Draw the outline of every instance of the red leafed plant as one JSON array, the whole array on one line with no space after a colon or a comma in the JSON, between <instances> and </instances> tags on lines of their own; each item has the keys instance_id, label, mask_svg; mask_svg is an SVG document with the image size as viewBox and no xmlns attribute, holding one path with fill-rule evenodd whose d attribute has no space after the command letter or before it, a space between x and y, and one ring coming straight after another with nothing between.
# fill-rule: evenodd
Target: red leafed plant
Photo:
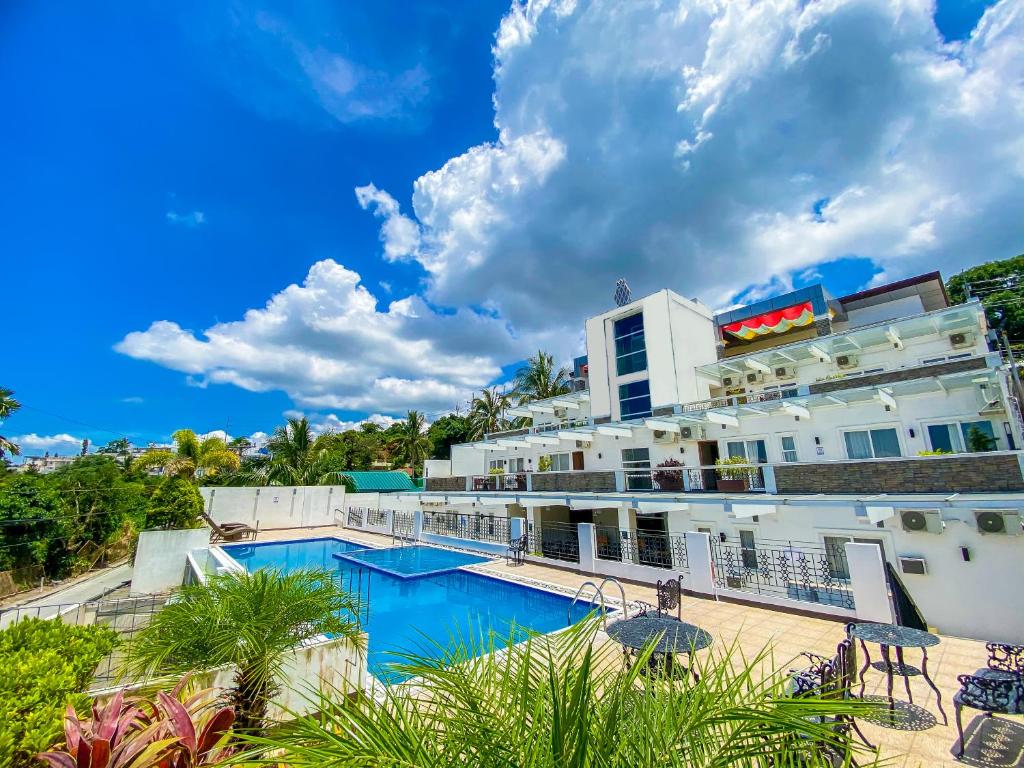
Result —
<instances>
[{"instance_id":1,"label":"red leafed plant","mask_svg":"<svg viewBox=\"0 0 1024 768\"><path fill-rule=\"evenodd\" d=\"M203 702L209 699L209 691L201 691L185 698L184 690L187 679L183 679L170 694L159 692L155 701L139 698L127 698L120 691L104 705L94 701L91 719L81 720L70 705L65 718L65 743L53 751L40 754L38 758L53 768L189 768L214 764L229 753L225 743L235 717L230 707L210 710Z\"/></svg>"}]
</instances>

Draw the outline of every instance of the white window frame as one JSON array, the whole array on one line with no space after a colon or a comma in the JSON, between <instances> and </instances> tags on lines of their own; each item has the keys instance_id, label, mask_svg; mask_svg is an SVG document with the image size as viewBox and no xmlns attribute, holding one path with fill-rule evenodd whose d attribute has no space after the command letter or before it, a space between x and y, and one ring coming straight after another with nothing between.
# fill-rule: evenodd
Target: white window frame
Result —
<instances>
[{"instance_id":1,"label":"white window frame","mask_svg":"<svg viewBox=\"0 0 1024 768\"><path fill-rule=\"evenodd\" d=\"M547 456L551 462L551 466L549 471L556 472L563 472L572 471L572 452L558 452L556 453L547 454ZM558 467L563 463L563 459L566 465L564 469Z\"/></svg>"},{"instance_id":2,"label":"white window frame","mask_svg":"<svg viewBox=\"0 0 1024 768\"><path fill-rule=\"evenodd\" d=\"M797 437L797 433L793 432L781 433L778 435L779 457L781 463L796 463L800 461L800 448ZM785 449L783 441L786 437L793 440L793 451L794 457L792 461L786 459L787 450Z\"/></svg>"},{"instance_id":3,"label":"white window frame","mask_svg":"<svg viewBox=\"0 0 1024 768\"><path fill-rule=\"evenodd\" d=\"M765 450L766 464L771 462L771 456L769 452L769 448L771 441L768 434L760 434L748 436L739 436L731 438L720 438L719 455L724 458L729 458L729 443L742 442L744 445L744 455L749 464L757 464L757 460L751 461L748 451L748 443L759 441L763 442Z\"/></svg>"},{"instance_id":4,"label":"white window frame","mask_svg":"<svg viewBox=\"0 0 1024 768\"><path fill-rule=\"evenodd\" d=\"M883 422L883 423L852 427L844 427L839 430L839 443L847 460L870 460L880 458L874 455L875 450L873 442L871 440L872 456L865 459L853 459L849 456L849 452L845 437L847 433L862 432L868 432L870 441L870 431L874 430L891 429L895 430L900 453L900 457L882 457L883 459L892 458L904 458L908 455L903 434L903 424L900 422Z\"/></svg>"},{"instance_id":5,"label":"white window frame","mask_svg":"<svg viewBox=\"0 0 1024 768\"><path fill-rule=\"evenodd\" d=\"M999 432L1003 431L995 429L998 423L1001 427L1001 422L997 422L990 418L966 416L960 417L953 416L942 419L934 419L921 422L921 428L925 441L928 450L935 450L929 430L931 426L950 425L956 425L958 438L962 444L961 448L953 453L972 453L968 450L963 428L963 424L986 421L992 426L993 436L995 440L995 451L1001 450L1000 441L1005 439L1005 435Z\"/></svg>"}]
</instances>

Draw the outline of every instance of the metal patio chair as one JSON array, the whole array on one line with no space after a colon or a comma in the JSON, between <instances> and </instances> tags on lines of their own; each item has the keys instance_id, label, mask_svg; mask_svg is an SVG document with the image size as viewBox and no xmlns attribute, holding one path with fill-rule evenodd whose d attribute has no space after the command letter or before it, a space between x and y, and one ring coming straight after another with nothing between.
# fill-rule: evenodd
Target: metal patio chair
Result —
<instances>
[{"instance_id":1,"label":"metal patio chair","mask_svg":"<svg viewBox=\"0 0 1024 768\"><path fill-rule=\"evenodd\" d=\"M1024 646L989 643L985 645L989 653L988 665L971 675L966 674L957 676L962 689L953 698L959 742L958 757L962 757L965 749L961 710L966 707L982 711L989 717L999 714L1007 715L1024 714Z\"/></svg>"},{"instance_id":2,"label":"metal patio chair","mask_svg":"<svg viewBox=\"0 0 1024 768\"><path fill-rule=\"evenodd\" d=\"M656 592L657 606L643 601L636 601L639 606L638 616L651 616L672 618L672 611L675 610L675 619L681 621L681 588L679 579L670 579L664 582L659 580L656 585Z\"/></svg>"},{"instance_id":3,"label":"metal patio chair","mask_svg":"<svg viewBox=\"0 0 1024 768\"><path fill-rule=\"evenodd\" d=\"M526 534L511 540L506 551L506 564L521 565L523 564L528 545L528 537Z\"/></svg>"}]
</instances>

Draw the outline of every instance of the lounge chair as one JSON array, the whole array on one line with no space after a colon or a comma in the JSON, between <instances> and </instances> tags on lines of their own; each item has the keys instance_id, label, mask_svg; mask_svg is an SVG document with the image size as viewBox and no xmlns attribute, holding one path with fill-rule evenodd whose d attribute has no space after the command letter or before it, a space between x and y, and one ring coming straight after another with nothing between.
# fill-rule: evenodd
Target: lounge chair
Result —
<instances>
[{"instance_id":1,"label":"lounge chair","mask_svg":"<svg viewBox=\"0 0 1024 768\"><path fill-rule=\"evenodd\" d=\"M245 523L235 522L217 523L204 512L201 515L205 522L209 525L212 530L211 537L211 542L226 541L237 541L249 539L255 539L258 533L258 525L254 528Z\"/></svg>"},{"instance_id":2,"label":"lounge chair","mask_svg":"<svg viewBox=\"0 0 1024 768\"><path fill-rule=\"evenodd\" d=\"M1011 715L1024 713L1024 647L992 643L986 645L989 655L987 666L971 675L957 676L962 688L953 698L959 739L958 757L962 757L965 749L962 721L962 708L967 707L985 712L990 718L995 714Z\"/></svg>"}]
</instances>

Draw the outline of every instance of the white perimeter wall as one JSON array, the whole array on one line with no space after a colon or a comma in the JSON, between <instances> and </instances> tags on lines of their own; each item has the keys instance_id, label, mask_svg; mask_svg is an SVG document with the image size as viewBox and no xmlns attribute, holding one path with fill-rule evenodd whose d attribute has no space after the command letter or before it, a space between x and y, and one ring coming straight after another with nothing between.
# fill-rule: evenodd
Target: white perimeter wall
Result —
<instances>
[{"instance_id":1,"label":"white perimeter wall","mask_svg":"<svg viewBox=\"0 0 1024 768\"><path fill-rule=\"evenodd\" d=\"M200 487L207 513L215 522L241 522L264 529L322 526L334 524L334 509L344 510L347 504L355 504L346 498L345 486L276 487ZM369 494L368 497L376 498L377 494Z\"/></svg>"}]
</instances>

